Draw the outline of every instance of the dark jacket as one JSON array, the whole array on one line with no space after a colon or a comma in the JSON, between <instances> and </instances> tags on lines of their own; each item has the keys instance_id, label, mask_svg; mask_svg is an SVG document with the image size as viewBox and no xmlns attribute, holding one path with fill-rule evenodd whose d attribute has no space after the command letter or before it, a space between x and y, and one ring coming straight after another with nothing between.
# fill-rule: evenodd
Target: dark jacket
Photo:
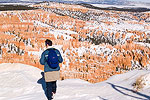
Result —
<instances>
[{"instance_id":1,"label":"dark jacket","mask_svg":"<svg viewBox=\"0 0 150 100\"><path fill-rule=\"evenodd\" d=\"M50 48L46 50L42 53L40 60L40 64L44 65L44 72L57 71L61 70L60 69L60 66L59 66L55 69L50 68L48 64L47 63L47 58L49 51L49 49L53 49L54 48ZM62 63L63 61L63 59L59 51L60 50L55 49L55 53L56 52L58 57L59 63Z\"/></svg>"}]
</instances>

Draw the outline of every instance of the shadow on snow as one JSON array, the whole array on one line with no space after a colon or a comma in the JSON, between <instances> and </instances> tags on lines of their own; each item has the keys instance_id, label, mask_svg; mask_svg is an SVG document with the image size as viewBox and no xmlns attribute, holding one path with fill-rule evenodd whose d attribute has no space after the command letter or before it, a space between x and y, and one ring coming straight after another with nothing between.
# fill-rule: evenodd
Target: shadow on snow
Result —
<instances>
[{"instance_id":1,"label":"shadow on snow","mask_svg":"<svg viewBox=\"0 0 150 100\"><path fill-rule=\"evenodd\" d=\"M144 94L139 92L135 92L134 90L126 88L121 86L115 85L111 83L107 82L109 84L113 87L112 88L124 95L129 96L136 99L145 100L150 100L150 96ZM142 97L137 97L130 94L124 93L126 92L119 90L122 89L128 91L129 91L138 95Z\"/></svg>"}]
</instances>

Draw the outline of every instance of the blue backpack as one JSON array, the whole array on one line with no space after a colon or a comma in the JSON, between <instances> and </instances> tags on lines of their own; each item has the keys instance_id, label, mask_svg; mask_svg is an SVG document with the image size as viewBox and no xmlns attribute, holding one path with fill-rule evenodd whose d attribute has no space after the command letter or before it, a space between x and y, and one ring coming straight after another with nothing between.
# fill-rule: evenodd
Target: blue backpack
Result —
<instances>
[{"instance_id":1,"label":"blue backpack","mask_svg":"<svg viewBox=\"0 0 150 100\"><path fill-rule=\"evenodd\" d=\"M48 64L50 68L54 69L58 67L59 66L59 62L57 54L55 50L57 49L49 49L48 57L47 64Z\"/></svg>"}]
</instances>

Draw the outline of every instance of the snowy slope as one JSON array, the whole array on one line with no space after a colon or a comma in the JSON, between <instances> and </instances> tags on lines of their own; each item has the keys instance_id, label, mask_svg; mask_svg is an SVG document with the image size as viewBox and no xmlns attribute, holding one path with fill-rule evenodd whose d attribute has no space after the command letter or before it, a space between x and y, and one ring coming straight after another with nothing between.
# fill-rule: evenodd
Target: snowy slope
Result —
<instances>
[{"instance_id":1,"label":"snowy slope","mask_svg":"<svg viewBox=\"0 0 150 100\"><path fill-rule=\"evenodd\" d=\"M40 72L42 71L38 69L37 68L21 64L0 64L0 100L46 100L46 99L41 86L40 84L37 84L37 80L39 80L41 76Z\"/></svg>"},{"instance_id":2,"label":"snowy slope","mask_svg":"<svg viewBox=\"0 0 150 100\"><path fill-rule=\"evenodd\" d=\"M150 99L150 98L149 94L150 90L149 84L142 90L139 92L135 93L134 94L132 85L139 76L146 74L150 73L150 71L145 71L143 70L139 71L135 70L124 74L118 75L116 75L112 77L108 80L100 83L92 84L82 80L76 79L70 79L62 81L58 81L58 88L57 93L54 100L146 100ZM22 64L0 64L0 100L46 100L45 95L43 90L44 86L45 86L43 82L41 73L42 71L32 66L30 66ZM146 78L145 83L149 83L150 78Z\"/></svg>"},{"instance_id":3,"label":"snowy slope","mask_svg":"<svg viewBox=\"0 0 150 100\"><path fill-rule=\"evenodd\" d=\"M145 89L140 91L141 92L134 93L133 90L132 84L135 82L136 78L142 75L150 72L150 71L133 71L125 74L120 75L116 75L112 77L108 80L100 83L92 84L88 83L84 81L78 80L66 80L59 83L58 94L55 96L56 100L149 100L150 98L149 94L150 90L150 88L149 87L145 87ZM150 82L150 79L149 80Z\"/></svg>"},{"instance_id":4,"label":"snowy slope","mask_svg":"<svg viewBox=\"0 0 150 100\"><path fill-rule=\"evenodd\" d=\"M112 5L104 4L92 4L93 6L103 8L113 7L120 8L129 8L127 9L132 8L150 8L149 4L145 5L147 4L141 3L135 3L135 4L121 5L116 5L110 4Z\"/></svg>"}]
</instances>

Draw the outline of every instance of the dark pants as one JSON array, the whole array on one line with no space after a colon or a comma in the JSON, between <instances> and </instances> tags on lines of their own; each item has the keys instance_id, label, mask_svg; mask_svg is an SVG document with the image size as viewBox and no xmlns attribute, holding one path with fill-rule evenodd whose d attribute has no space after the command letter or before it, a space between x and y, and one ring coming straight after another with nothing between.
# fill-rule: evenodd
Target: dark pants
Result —
<instances>
[{"instance_id":1,"label":"dark pants","mask_svg":"<svg viewBox=\"0 0 150 100\"><path fill-rule=\"evenodd\" d=\"M54 82L46 82L46 93L48 100L52 100L52 97L53 93L57 93L56 92L57 85L55 80Z\"/></svg>"}]
</instances>

